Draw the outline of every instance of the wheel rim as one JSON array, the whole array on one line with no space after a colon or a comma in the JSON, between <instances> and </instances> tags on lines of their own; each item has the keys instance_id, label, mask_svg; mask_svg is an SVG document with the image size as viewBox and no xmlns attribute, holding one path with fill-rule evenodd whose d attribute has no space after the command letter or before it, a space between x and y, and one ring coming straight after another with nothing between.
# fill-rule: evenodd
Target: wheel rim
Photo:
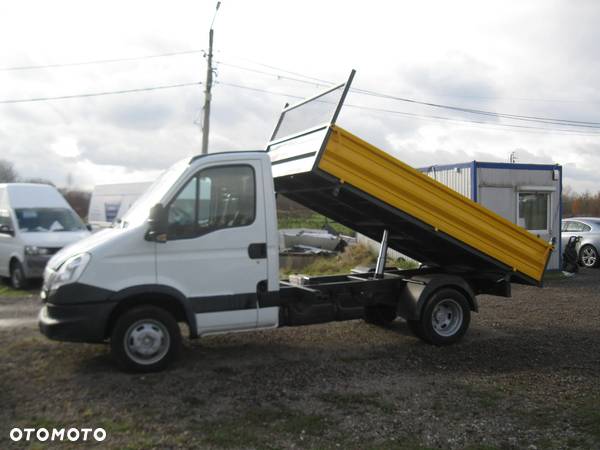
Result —
<instances>
[{"instance_id":1,"label":"wheel rim","mask_svg":"<svg viewBox=\"0 0 600 450\"><path fill-rule=\"evenodd\" d=\"M139 364L146 365L154 364L164 358L169 349L170 343L170 339L168 331L164 324L158 321L150 319L144 319L136 322L129 327L124 337L124 346L126 353L130 359Z\"/></svg>"},{"instance_id":2,"label":"wheel rim","mask_svg":"<svg viewBox=\"0 0 600 450\"><path fill-rule=\"evenodd\" d=\"M582 254L582 260L584 265L589 267L595 265L597 260L597 256L596 252L593 248L589 247L587 247L583 249Z\"/></svg>"},{"instance_id":3,"label":"wheel rim","mask_svg":"<svg viewBox=\"0 0 600 450\"><path fill-rule=\"evenodd\" d=\"M432 326L435 332L441 336L447 337L455 335L463 324L463 311L459 303L452 299L444 299L437 304L434 309L431 316Z\"/></svg>"}]
</instances>

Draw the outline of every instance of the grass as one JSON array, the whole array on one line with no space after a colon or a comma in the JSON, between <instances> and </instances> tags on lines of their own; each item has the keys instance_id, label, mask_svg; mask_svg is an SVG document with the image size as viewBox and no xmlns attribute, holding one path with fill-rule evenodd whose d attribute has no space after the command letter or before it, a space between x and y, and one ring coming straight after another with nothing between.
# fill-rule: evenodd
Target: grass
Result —
<instances>
[{"instance_id":1,"label":"grass","mask_svg":"<svg viewBox=\"0 0 600 450\"><path fill-rule=\"evenodd\" d=\"M333 221L322 215L317 213L303 214L293 213L282 211L278 211L278 229L299 228L305 228L322 229L325 225L329 225L331 227L337 232L345 235L354 236L355 232L351 229L343 225Z\"/></svg>"},{"instance_id":2,"label":"grass","mask_svg":"<svg viewBox=\"0 0 600 450\"><path fill-rule=\"evenodd\" d=\"M323 416L305 413L285 408L259 408L245 413L242 417L218 420L207 423L204 427L204 441L210 445L225 448L247 448L251 447L263 449L272 449L280 447L273 440L273 435L280 435L285 434L289 438L302 441L306 437L319 437L323 435L328 426Z\"/></svg>"},{"instance_id":3,"label":"grass","mask_svg":"<svg viewBox=\"0 0 600 450\"><path fill-rule=\"evenodd\" d=\"M392 414L395 409L393 403L387 401L381 400L377 394L355 393L348 393L328 392L318 395L319 399L324 402L332 405L342 410L363 410L368 407L376 408L385 414Z\"/></svg>"},{"instance_id":4,"label":"grass","mask_svg":"<svg viewBox=\"0 0 600 450\"><path fill-rule=\"evenodd\" d=\"M0 297L26 297L31 296L33 295L31 291L19 290L14 289L8 286L0 284Z\"/></svg>"},{"instance_id":5,"label":"grass","mask_svg":"<svg viewBox=\"0 0 600 450\"><path fill-rule=\"evenodd\" d=\"M589 434L599 441L600 439L600 398L593 398L588 400L577 408L575 412L575 423L576 427Z\"/></svg>"},{"instance_id":6,"label":"grass","mask_svg":"<svg viewBox=\"0 0 600 450\"><path fill-rule=\"evenodd\" d=\"M341 253L335 256L322 256L318 257L311 263L300 270L282 269L282 275L288 275L294 273L300 273L308 275L330 275L348 273L354 268L358 266L371 266L375 264L377 257L366 245L359 244L349 246ZM386 265L403 269L415 268L416 264L411 261L400 259L396 260L388 259Z\"/></svg>"},{"instance_id":7,"label":"grass","mask_svg":"<svg viewBox=\"0 0 600 450\"><path fill-rule=\"evenodd\" d=\"M461 384L461 387L466 391L467 395L475 400L481 408L488 409L496 409L506 397L502 392L502 391L494 386L490 387L484 387L471 384Z\"/></svg>"}]
</instances>

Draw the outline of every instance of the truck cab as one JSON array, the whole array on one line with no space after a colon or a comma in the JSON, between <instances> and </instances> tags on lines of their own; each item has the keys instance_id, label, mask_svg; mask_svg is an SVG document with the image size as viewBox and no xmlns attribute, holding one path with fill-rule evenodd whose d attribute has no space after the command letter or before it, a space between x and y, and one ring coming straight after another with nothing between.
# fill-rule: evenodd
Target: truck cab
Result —
<instances>
[{"instance_id":1,"label":"truck cab","mask_svg":"<svg viewBox=\"0 0 600 450\"><path fill-rule=\"evenodd\" d=\"M165 172L134 205L116 227L104 230L54 256L48 263L41 295L44 302L40 315L40 328L50 338L100 343L107 339L124 311L147 308L166 309L176 321L186 322L191 337L217 333L278 326L278 306L262 307L261 300L278 289L278 242L275 197L270 160L266 152L231 152L200 156L178 162ZM168 336L168 328L156 320L138 323L138 331L124 330L131 340L129 352L135 364L147 364L144 352L155 354ZM145 348L142 342L151 342Z\"/></svg>"}]
</instances>

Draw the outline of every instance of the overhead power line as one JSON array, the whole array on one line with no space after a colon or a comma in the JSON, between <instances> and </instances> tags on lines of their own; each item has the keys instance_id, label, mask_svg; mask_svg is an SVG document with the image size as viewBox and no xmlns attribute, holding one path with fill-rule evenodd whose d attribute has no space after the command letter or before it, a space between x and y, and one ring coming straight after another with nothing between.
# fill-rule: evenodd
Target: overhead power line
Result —
<instances>
[{"instance_id":1,"label":"overhead power line","mask_svg":"<svg viewBox=\"0 0 600 450\"><path fill-rule=\"evenodd\" d=\"M430 107L451 110L463 113L530 122L586 128L596 128L600 127L600 122L585 121L547 117L521 115L497 112L436 103L367 90L355 88L351 88L351 92L381 98ZM294 78L285 76L281 73L272 73L238 65L220 62L222 65L278 78L301 82L310 84L314 84L314 80L327 85L333 84L332 82L325 80L304 75L297 72L290 72L273 66L263 65L285 73L292 73L305 79Z\"/></svg>"},{"instance_id":2,"label":"overhead power line","mask_svg":"<svg viewBox=\"0 0 600 450\"><path fill-rule=\"evenodd\" d=\"M595 128L600 127L600 122L584 121L556 118L543 117L520 115L482 110L449 105L440 104L412 99L360 89L350 89L354 92L361 94L382 98L390 99L408 103L417 104L437 108L446 109L473 114L491 116L499 118L506 118L516 120L539 122L553 124L562 124L572 126L577 126Z\"/></svg>"},{"instance_id":3,"label":"overhead power line","mask_svg":"<svg viewBox=\"0 0 600 450\"><path fill-rule=\"evenodd\" d=\"M562 102L569 103L599 103L597 102L590 102L589 100L569 99L551 99L529 98L517 97L513 98L493 96L458 95L448 95L440 94L441 97L458 98L468 98L473 99L494 100L522 101L535 102L554 102L558 103ZM289 71L285 69L271 65L259 62L255 60L244 57L238 55L233 57L236 59L244 60L256 65L301 77L329 85L336 84L330 81L302 74L297 72Z\"/></svg>"},{"instance_id":4,"label":"overhead power line","mask_svg":"<svg viewBox=\"0 0 600 450\"><path fill-rule=\"evenodd\" d=\"M369 111L390 114L400 115L417 119L457 122L461 123L470 124L484 125L488 128L512 128L516 131L525 130L536 130L546 132L587 136L600 136L600 132L596 133L570 129L562 129L512 124L494 123L474 120L453 118L449 117L420 114L402 111L388 109L369 107L363 105L349 104L343 106ZM220 81L217 83L224 86L242 89L290 98L301 99L306 97L275 91Z\"/></svg>"},{"instance_id":5,"label":"overhead power line","mask_svg":"<svg viewBox=\"0 0 600 450\"><path fill-rule=\"evenodd\" d=\"M185 83L166 85L120 90L106 91L91 93L76 94L59 96L18 99L0 100L0 104L7 104L24 103L71 99L77 98L94 97L109 95L114 95L159 90L202 85L202 82L191 82L189 83Z\"/></svg>"},{"instance_id":6,"label":"overhead power line","mask_svg":"<svg viewBox=\"0 0 600 450\"><path fill-rule=\"evenodd\" d=\"M280 74L268 72L256 69L246 67L221 61L216 61L216 64L223 66L260 74L270 76L274 78L293 81L311 85L319 87L322 86L329 86L333 84L328 82L320 81L313 81L305 79L298 78Z\"/></svg>"},{"instance_id":7,"label":"overhead power line","mask_svg":"<svg viewBox=\"0 0 600 450\"><path fill-rule=\"evenodd\" d=\"M40 65L18 66L0 68L0 71L19 71L66 67L90 65L140 60L159 58L192 54L205 53L205 50L191 50L187 51L172 52L152 55L132 57L105 59L64 63L60 63Z\"/></svg>"}]
</instances>

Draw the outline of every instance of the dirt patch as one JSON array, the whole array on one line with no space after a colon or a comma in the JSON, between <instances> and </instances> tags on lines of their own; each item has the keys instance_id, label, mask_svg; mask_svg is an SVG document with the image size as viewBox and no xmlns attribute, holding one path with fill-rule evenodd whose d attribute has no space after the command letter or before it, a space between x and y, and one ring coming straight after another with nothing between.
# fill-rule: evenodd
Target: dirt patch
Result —
<instances>
[{"instance_id":1,"label":"dirt patch","mask_svg":"<svg viewBox=\"0 0 600 450\"><path fill-rule=\"evenodd\" d=\"M573 279L551 279L544 289L515 286L512 299L480 297L480 313L473 316L471 331L459 345L443 348L426 345L413 337L401 319L384 329L357 321L218 336L186 342L181 360L167 372L142 376L120 373L114 368L105 346L51 342L39 334L33 321L40 306L38 298L0 297L0 320L13 325L0 328L0 448L18 448L7 439L10 427L37 427L104 426L109 434L102 448L225 448L422 449L427 448L460 449L565 448L600 449L600 270L586 270Z\"/></svg>"}]
</instances>

